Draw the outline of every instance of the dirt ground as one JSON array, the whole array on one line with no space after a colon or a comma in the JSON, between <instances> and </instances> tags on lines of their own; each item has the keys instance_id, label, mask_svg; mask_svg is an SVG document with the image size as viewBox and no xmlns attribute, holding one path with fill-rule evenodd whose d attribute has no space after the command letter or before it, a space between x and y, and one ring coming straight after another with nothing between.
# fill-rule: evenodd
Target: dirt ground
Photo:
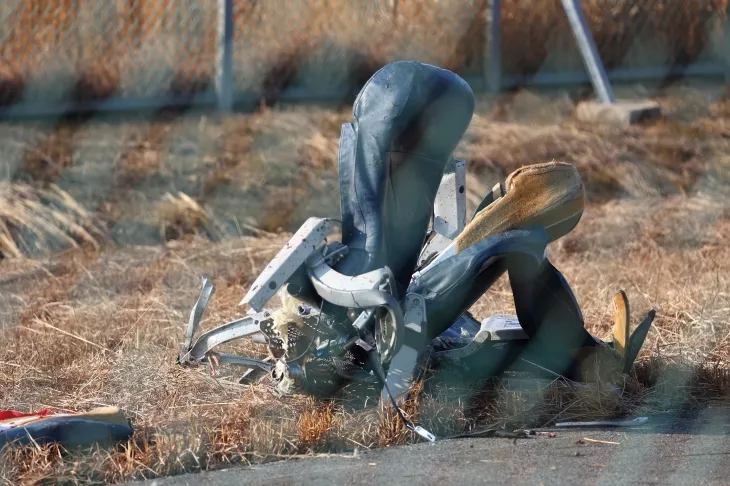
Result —
<instances>
[{"instance_id":1,"label":"dirt ground","mask_svg":"<svg viewBox=\"0 0 730 486\"><path fill-rule=\"evenodd\" d=\"M336 156L340 125L350 118L350 107L280 107L224 117L207 113L154 113L119 119L102 116L0 125L0 222L0 297L0 408L28 411L44 407L80 411L103 405L119 405L138 429L134 439L116 449L62 452L55 448L8 449L0 457L0 479L9 484L44 481L119 482L303 454L385 446L413 441L413 437L377 407L354 410L341 401L318 402L305 396L279 401L263 388L241 389L230 372L214 380L203 370L178 368L174 363L190 309L198 294L201 274L214 278L218 289L204 321L205 328L242 314L238 303L257 274L308 215L335 216L338 211ZM576 230L550 247L549 256L571 284L591 332L607 340L612 323L611 296L621 288L629 295L635 325L651 307L658 313L635 371L625 380L623 399L612 398L598 386L586 389L559 382L516 393L493 381L471 390L444 390L421 396L408 409L423 425L445 434L485 425L543 426L555 419L600 417L729 403L730 315L730 108L722 87L703 82L666 87L657 98L666 116L661 120L625 129L585 126L572 118L577 94L526 91L480 100L478 111L456 154L467 161L470 212L489 188L521 165L559 159L576 164L586 185L588 206ZM472 309L480 317L513 310L507 279L501 281ZM620 88L622 97L642 96L642 87ZM63 216L77 223L64 239Z\"/></svg>"}]
</instances>

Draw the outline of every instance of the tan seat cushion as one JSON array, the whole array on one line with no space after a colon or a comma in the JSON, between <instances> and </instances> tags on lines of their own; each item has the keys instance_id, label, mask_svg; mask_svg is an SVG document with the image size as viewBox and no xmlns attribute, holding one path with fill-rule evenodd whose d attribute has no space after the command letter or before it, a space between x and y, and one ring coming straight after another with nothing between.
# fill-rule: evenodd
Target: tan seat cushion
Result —
<instances>
[{"instance_id":1,"label":"tan seat cushion","mask_svg":"<svg viewBox=\"0 0 730 486\"><path fill-rule=\"evenodd\" d=\"M571 231L580 220L584 207L584 189L579 173L573 165L561 161L526 166L514 171L505 181L505 190L506 194L479 212L456 239L456 252L460 252L492 235L502 232L532 226L541 226L545 228L552 242Z\"/></svg>"}]
</instances>

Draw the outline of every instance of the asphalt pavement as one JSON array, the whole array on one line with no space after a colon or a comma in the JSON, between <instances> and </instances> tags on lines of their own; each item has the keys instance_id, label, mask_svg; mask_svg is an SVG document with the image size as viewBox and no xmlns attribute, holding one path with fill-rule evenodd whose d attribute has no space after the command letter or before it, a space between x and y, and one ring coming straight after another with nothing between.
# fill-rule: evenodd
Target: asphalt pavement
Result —
<instances>
[{"instance_id":1,"label":"asphalt pavement","mask_svg":"<svg viewBox=\"0 0 730 486\"><path fill-rule=\"evenodd\" d=\"M409 485L466 484L585 485L646 484L679 485L730 485L730 410L711 411L693 419L664 419L653 416L645 426L629 428L578 429L562 428L543 429L525 439L485 438L454 439L324 457L312 457L284 460L267 464L172 477L139 483L148 486L192 485L229 486L245 484L249 486L317 484L322 485Z\"/></svg>"}]
</instances>

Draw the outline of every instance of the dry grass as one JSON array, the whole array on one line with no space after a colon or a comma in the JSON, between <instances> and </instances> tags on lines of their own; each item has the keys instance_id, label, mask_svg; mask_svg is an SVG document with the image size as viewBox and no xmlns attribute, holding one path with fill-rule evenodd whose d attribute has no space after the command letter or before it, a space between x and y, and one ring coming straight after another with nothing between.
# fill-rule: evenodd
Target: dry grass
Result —
<instances>
[{"instance_id":1,"label":"dry grass","mask_svg":"<svg viewBox=\"0 0 730 486\"><path fill-rule=\"evenodd\" d=\"M108 98L116 93L143 95L198 92L211 89L216 45L215 3L145 0L122 2L100 8L98 2L61 0L22 0L20 9L0 5L0 14L13 28L0 50L0 91L5 105L22 99L51 100L67 97L79 101ZM460 72L480 73L483 54L486 1L454 2L404 0L376 5L340 0L290 1L285 9L275 2L239 2L235 8L237 87L263 93L272 98L292 84L303 83L323 94L335 87L359 86L380 66L395 59L412 58L441 65ZM603 59L609 67L625 66L686 64L705 56L717 56L722 42L727 0L688 0L666 9L661 2L606 2L590 0L582 2ZM548 0L535 10L533 0L508 0L502 8L504 74L531 75L542 69L583 69L559 0ZM27 84L53 78L53 84L33 86L29 91ZM281 25L287 25L287 35L281 35Z\"/></svg>"},{"instance_id":2,"label":"dry grass","mask_svg":"<svg viewBox=\"0 0 730 486\"><path fill-rule=\"evenodd\" d=\"M173 363L190 304L195 300L199 275L215 275L218 290L204 325L209 326L240 314L237 302L258 271L285 241L286 235L274 237L237 239L218 244L203 241L171 242L167 247L74 252L43 262L8 260L3 267L10 282L3 285L4 347L0 355L0 406L28 410L42 406L78 410L109 404L121 406L133 420L137 431L133 440L114 450L88 450L59 453L56 448L7 450L0 473L9 483L64 480L117 481L212 468L223 464L270 460L289 455L344 452L351 449L394 445L414 440L389 409L354 404L351 399L322 403L303 397L279 401L265 388L240 389L232 373L213 380L205 370L179 368ZM410 417L442 436L480 427L535 427L561 420L614 417L630 413L683 412L714 402L728 404L730 385L726 363L730 353L729 251L723 242L730 228L726 215L710 225L712 237L701 243L656 238L654 222L632 202L617 203L612 209L590 209L574 243L556 246L551 255L575 289L590 331L606 339L611 324L610 294L619 287L626 288L636 313L655 305L659 315L635 373L622 384L623 397L617 397L607 386L582 386L567 382L529 383L521 390L501 382L440 381L439 374L426 379L427 388L404 407ZM655 203L674 218L667 218L657 230L681 230L684 221L709 213L706 207L681 214L690 201L677 199ZM501 282L475 309L481 315L511 308L506 282ZM623 234L619 245L600 241Z\"/></svg>"},{"instance_id":3,"label":"dry grass","mask_svg":"<svg viewBox=\"0 0 730 486\"><path fill-rule=\"evenodd\" d=\"M336 154L339 123L349 118L347 111L285 109L219 119L196 116L75 127L70 162L45 189L16 182L6 185L12 200L45 202L32 213L43 232L68 231L69 225L44 226L56 212L80 225L102 214L113 232L128 222L148 223L154 230L153 245L89 245L33 258L6 258L1 263L0 408L82 410L104 405L119 405L135 423L135 438L111 450L9 449L0 454L0 479L6 483L115 482L302 455L343 453L353 448L385 447L415 440L387 407L367 399L367 391L354 386L336 400L320 402L306 397L277 400L266 387L240 388L233 369L214 379L203 370L176 367L175 358L201 275L214 276L217 290L203 324L204 328L240 316L239 300L260 270L287 240L287 234L273 234L261 228L292 230L310 214L329 215L337 209ZM690 413L710 403L728 407L730 342L730 205L727 198L730 117L723 101L708 103L706 89L661 99L668 118L655 124L618 131L580 126L572 120L565 98L551 99L520 93L495 114L481 109L458 152L469 163L470 207L474 207L487 187L519 165L557 158L575 163L586 182L591 201L577 230L551 247L549 255L573 287L591 333L609 339L613 293L622 287L630 297L634 325L651 306L658 316L635 371L620 384L620 397L606 384L588 386L562 381L517 383L426 373L404 408L409 417L443 437L477 428L545 426L558 420L602 418L635 413ZM473 309L479 317L514 309L507 281L502 279ZM9 154L16 139L24 140L21 158L32 152L31 127L3 126ZM237 222L227 234L244 236L212 242L206 233L212 224L223 233L223 220ZM75 211L69 200L96 201L95 210ZM168 225L168 240L160 246L159 223ZM17 218L18 210L6 210L0 218Z\"/></svg>"},{"instance_id":4,"label":"dry grass","mask_svg":"<svg viewBox=\"0 0 730 486\"><path fill-rule=\"evenodd\" d=\"M159 204L159 212L162 240L165 241L182 239L189 235L197 235L201 234L212 240L219 239L220 233L216 227L216 222L212 219L207 210L194 200L184 193L180 192L175 196L167 192Z\"/></svg>"},{"instance_id":5,"label":"dry grass","mask_svg":"<svg viewBox=\"0 0 730 486\"><path fill-rule=\"evenodd\" d=\"M10 257L20 257L25 254L37 255L67 247L76 247L83 244L98 248L100 240L104 239L105 235L92 214L82 207L67 193L54 184L46 189L38 189L25 184L10 184L5 182L0 184L0 259Z\"/></svg>"}]
</instances>

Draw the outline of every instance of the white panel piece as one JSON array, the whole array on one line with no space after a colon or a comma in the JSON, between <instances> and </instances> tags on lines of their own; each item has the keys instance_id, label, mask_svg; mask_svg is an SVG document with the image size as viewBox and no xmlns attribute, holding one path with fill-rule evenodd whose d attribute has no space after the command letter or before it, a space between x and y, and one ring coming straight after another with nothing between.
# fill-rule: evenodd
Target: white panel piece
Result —
<instances>
[{"instance_id":1,"label":"white panel piece","mask_svg":"<svg viewBox=\"0 0 730 486\"><path fill-rule=\"evenodd\" d=\"M520 325L517 317L512 315L500 314L495 314L486 319L482 323L482 329L488 330L492 340L520 340L529 339L528 335L525 332Z\"/></svg>"},{"instance_id":2,"label":"white panel piece","mask_svg":"<svg viewBox=\"0 0 730 486\"><path fill-rule=\"evenodd\" d=\"M418 363L419 351L413 346L418 346L422 340L426 325L426 312L424 300L419 294L410 293L406 295L404 320L407 331L412 339L407 339L400 349L391 361L386 380L388 387L384 387L381 395L383 400L388 400L387 391L389 389L396 401L405 394L411 386Z\"/></svg>"},{"instance_id":3,"label":"white panel piece","mask_svg":"<svg viewBox=\"0 0 730 486\"><path fill-rule=\"evenodd\" d=\"M328 219L312 217L306 221L261 273L239 305L248 304L259 313L265 305L317 248L317 246L335 230L336 220Z\"/></svg>"},{"instance_id":4,"label":"white panel piece","mask_svg":"<svg viewBox=\"0 0 730 486\"><path fill-rule=\"evenodd\" d=\"M466 221L466 163L462 160L455 160L454 165L454 170L445 173L439 186L434 204L434 212L433 229L438 233L450 239L454 239L464 229Z\"/></svg>"}]
</instances>

